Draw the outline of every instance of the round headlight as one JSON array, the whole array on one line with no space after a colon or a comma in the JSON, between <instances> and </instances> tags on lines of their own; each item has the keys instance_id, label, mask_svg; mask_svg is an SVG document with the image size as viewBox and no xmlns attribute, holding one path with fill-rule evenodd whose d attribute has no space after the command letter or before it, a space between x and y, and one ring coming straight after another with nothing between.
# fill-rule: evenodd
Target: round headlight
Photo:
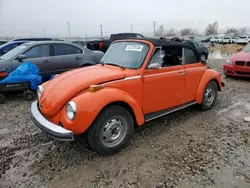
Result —
<instances>
[{"instance_id":1,"label":"round headlight","mask_svg":"<svg viewBox=\"0 0 250 188\"><path fill-rule=\"evenodd\" d=\"M226 60L226 63L231 65L232 63L232 61L230 60Z\"/></svg>"},{"instance_id":2,"label":"round headlight","mask_svg":"<svg viewBox=\"0 0 250 188\"><path fill-rule=\"evenodd\" d=\"M38 86L37 91L37 95L39 99L43 91L43 87L42 86Z\"/></svg>"},{"instance_id":3,"label":"round headlight","mask_svg":"<svg viewBox=\"0 0 250 188\"><path fill-rule=\"evenodd\" d=\"M75 102L71 101L66 105L66 112L67 116L70 120L74 120L76 115L76 106Z\"/></svg>"}]
</instances>

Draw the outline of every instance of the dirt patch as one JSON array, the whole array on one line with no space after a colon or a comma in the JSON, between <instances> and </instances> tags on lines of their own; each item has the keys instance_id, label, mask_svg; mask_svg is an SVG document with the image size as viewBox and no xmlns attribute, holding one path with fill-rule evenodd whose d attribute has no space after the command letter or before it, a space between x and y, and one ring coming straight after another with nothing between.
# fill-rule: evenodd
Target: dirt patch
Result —
<instances>
[{"instance_id":1,"label":"dirt patch","mask_svg":"<svg viewBox=\"0 0 250 188\"><path fill-rule=\"evenodd\" d=\"M241 48L245 47L244 46L236 44L224 44L226 45L218 44L213 45L215 46L209 45L211 46L208 46L209 51L214 51L219 50L223 52L237 52L237 49Z\"/></svg>"},{"instance_id":2,"label":"dirt patch","mask_svg":"<svg viewBox=\"0 0 250 188\"><path fill-rule=\"evenodd\" d=\"M73 188L84 187L156 187L160 188L169 187L226 187L250 187L250 127L249 122L245 122L242 118L250 116L250 80L231 78L225 78L226 87L220 94L216 106L210 111L202 112L195 107L191 107L145 124L142 128L137 129L130 145L118 154L107 157L102 157L87 149L85 145L79 141L69 142L61 142L53 140L42 133L32 122L30 118L30 103L22 100L19 96L12 95L5 104L0 106L0 187L22 187L26 188L33 187ZM221 72L223 60L209 60L209 65Z\"/></svg>"}]
</instances>

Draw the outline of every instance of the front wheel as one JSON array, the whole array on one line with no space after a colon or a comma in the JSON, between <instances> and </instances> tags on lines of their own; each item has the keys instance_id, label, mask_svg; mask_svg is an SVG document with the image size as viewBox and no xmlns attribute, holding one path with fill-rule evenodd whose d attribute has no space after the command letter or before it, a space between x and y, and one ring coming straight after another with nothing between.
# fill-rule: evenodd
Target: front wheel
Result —
<instances>
[{"instance_id":1,"label":"front wheel","mask_svg":"<svg viewBox=\"0 0 250 188\"><path fill-rule=\"evenodd\" d=\"M93 150L102 155L109 155L117 152L124 148L129 142L133 134L134 130L134 122L132 116L129 111L119 106L114 105L106 108L101 112L91 126L87 133L87 139L90 146Z\"/></svg>"},{"instance_id":2,"label":"front wheel","mask_svg":"<svg viewBox=\"0 0 250 188\"><path fill-rule=\"evenodd\" d=\"M211 109L214 105L217 99L218 95L218 87L216 83L214 82L216 81L210 81L207 85L204 91L203 96L202 102L201 105L200 104L202 110L207 110Z\"/></svg>"}]
</instances>

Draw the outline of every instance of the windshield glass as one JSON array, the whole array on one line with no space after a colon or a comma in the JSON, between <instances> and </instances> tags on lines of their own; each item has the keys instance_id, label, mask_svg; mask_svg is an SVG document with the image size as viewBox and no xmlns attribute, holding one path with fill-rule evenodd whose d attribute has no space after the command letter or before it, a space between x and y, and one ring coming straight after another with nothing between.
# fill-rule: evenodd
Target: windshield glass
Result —
<instances>
[{"instance_id":1,"label":"windshield glass","mask_svg":"<svg viewBox=\"0 0 250 188\"><path fill-rule=\"evenodd\" d=\"M139 68L142 64L148 52L149 48L149 46L143 43L137 42L116 42L110 46L105 54L101 60L101 63L106 64L115 64L122 67L127 68L135 69Z\"/></svg>"},{"instance_id":2,"label":"windshield glass","mask_svg":"<svg viewBox=\"0 0 250 188\"><path fill-rule=\"evenodd\" d=\"M239 37L240 39L244 39L248 38L244 36L243 37Z\"/></svg>"},{"instance_id":3,"label":"windshield glass","mask_svg":"<svg viewBox=\"0 0 250 188\"><path fill-rule=\"evenodd\" d=\"M247 44L243 49L244 52L249 52L250 50L250 44Z\"/></svg>"},{"instance_id":4,"label":"windshield glass","mask_svg":"<svg viewBox=\"0 0 250 188\"><path fill-rule=\"evenodd\" d=\"M1 59L8 60L12 58L18 54L24 49L28 48L28 45L24 44L22 45L21 45L7 52L7 53L0 57Z\"/></svg>"}]
</instances>

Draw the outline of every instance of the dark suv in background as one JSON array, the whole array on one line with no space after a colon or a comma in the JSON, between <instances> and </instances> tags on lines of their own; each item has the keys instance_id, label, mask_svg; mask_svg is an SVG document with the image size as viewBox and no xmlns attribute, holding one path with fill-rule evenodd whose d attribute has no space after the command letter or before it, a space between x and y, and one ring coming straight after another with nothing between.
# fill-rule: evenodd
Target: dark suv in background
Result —
<instances>
[{"instance_id":1,"label":"dark suv in background","mask_svg":"<svg viewBox=\"0 0 250 188\"><path fill-rule=\"evenodd\" d=\"M136 38L140 39L145 38L144 36L138 33L120 33L116 34L111 34L109 39L105 40L97 40L89 42L86 44L87 48L93 50L99 50L105 53L110 45L113 41L118 40L132 38Z\"/></svg>"}]
</instances>

